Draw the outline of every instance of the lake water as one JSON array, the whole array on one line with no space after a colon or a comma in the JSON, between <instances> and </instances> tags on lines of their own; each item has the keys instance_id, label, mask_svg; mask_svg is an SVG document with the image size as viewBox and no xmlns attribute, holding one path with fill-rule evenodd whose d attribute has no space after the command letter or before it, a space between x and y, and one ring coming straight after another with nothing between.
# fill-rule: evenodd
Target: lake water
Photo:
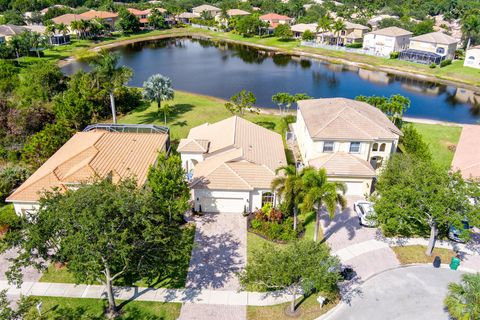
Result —
<instances>
[{"instance_id":1,"label":"lake water","mask_svg":"<svg viewBox=\"0 0 480 320\"><path fill-rule=\"evenodd\" d=\"M277 107L271 102L271 96L278 92L305 93L315 98L336 97L354 98L359 95L389 96L395 94L401 94L411 99L411 106L405 114L410 117L464 123L475 123L480 120L480 93L456 87L411 79L376 71L372 71L341 65L261 51L245 46L184 38L135 43L113 49L121 55L120 63L131 67L135 73L129 85L140 86L151 74L160 73L171 78L175 89L204 94L227 99L238 91L245 89L253 92L257 98L257 106L271 108ZM86 63L76 62L64 67L64 72L68 74L80 68L88 68Z\"/></svg>"}]
</instances>

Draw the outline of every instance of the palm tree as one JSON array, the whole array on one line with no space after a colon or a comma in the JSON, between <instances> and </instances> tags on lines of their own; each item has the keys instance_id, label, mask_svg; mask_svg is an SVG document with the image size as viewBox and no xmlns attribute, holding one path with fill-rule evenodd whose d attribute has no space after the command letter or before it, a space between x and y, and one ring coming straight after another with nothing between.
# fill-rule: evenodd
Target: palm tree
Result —
<instances>
[{"instance_id":1,"label":"palm tree","mask_svg":"<svg viewBox=\"0 0 480 320\"><path fill-rule=\"evenodd\" d=\"M79 20L75 20L71 22L70 26L71 30L75 32L77 36L77 38L80 38L80 22Z\"/></svg>"},{"instance_id":2,"label":"palm tree","mask_svg":"<svg viewBox=\"0 0 480 320\"><path fill-rule=\"evenodd\" d=\"M49 43L52 44L52 38L55 34L56 30L56 25L52 24L50 24L46 26L45 30L45 34L48 38L49 39Z\"/></svg>"},{"instance_id":3,"label":"palm tree","mask_svg":"<svg viewBox=\"0 0 480 320\"><path fill-rule=\"evenodd\" d=\"M160 74L154 74L148 78L146 82L144 82L143 87L144 89L143 94L144 98L148 100L157 102L158 109L159 111L164 110L161 106L161 102L167 100L172 100L174 97L174 91L172 87L172 83L171 79L167 77ZM165 118L166 123L166 115L164 112Z\"/></svg>"},{"instance_id":4,"label":"palm tree","mask_svg":"<svg viewBox=\"0 0 480 320\"><path fill-rule=\"evenodd\" d=\"M339 41L341 32L346 30L346 26L344 21L341 20L337 20L333 25L333 30L337 36L336 43L337 47L339 45Z\"/></svg>"},{"instance_id":5,"label":"palm tree","mask_svg":"<svg viewBox=\"0 0 480 320\"><path fill-rule=\"evenodd\" d=\"M63 42L65 45L66 41L66 35L68 32L68 27L63 23L59 23L61 24L57 25L57 30L62 34L63 38Z\"/></svg>"},{"instance_id":6,"label":"palm tree","mask_svg":"<svg viewBox=\"0 0 480 320\"><path fill-rule=\"evenodd\" d=\"M480 319L480 272L475 274L464 274L462 277L461 283L450 283L448 287L449 292L444 302L445 305L452 318L460 320L469 320Z\"/></svg>"},{"instance_id":7,"label":"palm tree","mask_svg":"<svg viewBox=\"0 0 480 320\"><path fill-rule=\"evenodd\" d=\"M319 19L317 27L317 33L320 29L322 31L321 38L322 45L324 42L324 33L330 31L331 31L332 27L333 20L327 15L326 15L324 16L323 16Z\"/></svg>"},{"instance_id":8,"label":"palm tree","mask_svg":"<svg viewBox=\"0 0 480 320\"><path fill-rule=\"evenodd\" d=\"M164 117L164 124L166 127L167 123L167 115L169 115L174 109L174 105L173 105L166 103L164 105L163 103L159 109L159 111L163 113Z\"/></svg>"},{"instance_id":9,"label":"palm tree","mask_svg":"<svg viewBox=\"0 0 480 320\"><path fill-rule=\"evenodd\" d=\"M288 209L293 211L294 221L294 225L293 227L296 231L298 221L297 217L298 213L298 205L300 201L302 193L301 182L300 176L297 171L296 167L293 165L286 165L288 166L283 166L277 169L276 172L277 177L272 181L271 185L271 189L278 195L281 200L286 202L286 206ZM283 173L282 175L278 175L279 173Z\"/></svg>"},{"instance_id":10,"label":"palm tree","mask_svg":"<svg viewBox=\"0 0 480 320\"><path fill-rule=\"evenodd\" d=\"M116 114L114 92L116 89L125 85L133 75L133 71L129 68L125 66L117 67L119 56L118 54L111 53L105 50L101 50L97 58L92 62L91 66L97 83L97 87L101 87L108 91L110 98L111 108L113 120L113 123L116 123Z\"/></svg>"},{"instance_id":11,"label":"palm tree","mask_svg":"<svg viewBox=\"0 0 480 320\"><path fill-rule=\"evenodd\" d=\"M337 205L341 205L342 211L346 206L347 202L345 196L346 188L345 183L328 181L326 170L324 168L316 169L312 167L306 167L301 171L302 187L305 191L300 207L303 212L316 212L316 219L314 241L318 240L319 225L320 221L319 212L324 204L331 219L334 217Z\"/></svg>"}]
</instances>

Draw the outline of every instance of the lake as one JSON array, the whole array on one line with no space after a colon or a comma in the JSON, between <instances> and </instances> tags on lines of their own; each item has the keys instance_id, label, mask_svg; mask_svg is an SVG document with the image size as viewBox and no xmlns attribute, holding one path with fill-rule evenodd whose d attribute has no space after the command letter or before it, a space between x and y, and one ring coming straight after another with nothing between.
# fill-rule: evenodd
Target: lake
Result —
<instances>
[{"instance_id":1,"label":"lake","mask_svg":"<svg viewBox=\"0 0 480 320\"><path fill-rule=\"evenodd\" d=\"M452 86L422 81L365 69L292 56L257 50L247 46L218 42L185 38L163 40L140 42L112 49L121 55L120 63L131 67L135 73L129 85L140 86L151 74L160 73L171 78L175 89L208 95L227 99L238 91L245 89L253 92L257 98L257 106L271 108L277 107L271 101L271 96L278 92L305 93L316 98L339 97L354 98L359 95L389 96L398 93L411 99L411 106L405 115L411 117L462 123L475 123L480 120L480 93ZM83 62L75 62L64 67L64 72L69 74L81 68L88 69L88 65Z\"/></svg>"}]
</instances>

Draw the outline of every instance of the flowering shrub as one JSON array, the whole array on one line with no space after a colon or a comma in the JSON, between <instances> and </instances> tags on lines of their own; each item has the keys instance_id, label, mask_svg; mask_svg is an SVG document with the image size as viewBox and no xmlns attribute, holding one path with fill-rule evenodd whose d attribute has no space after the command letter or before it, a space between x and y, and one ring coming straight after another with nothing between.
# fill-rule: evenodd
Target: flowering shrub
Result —
<instances>
[{"instance_id":1,"label":"flowering shrub","mask_svg":"<svg viewBox=\"0 0 480 320\"><path fill-rule=\"evenodd\" d=\"M262 209L257 210L254 214L254 218L250 222L250 228L255 232L270 240L283 241L287 241L295 239L303 230L303 225L299 224L298 223L297 230L293 230L293 217L285 217L281 211L270 204L266 204Z\"/></svg>"}]
</instances>

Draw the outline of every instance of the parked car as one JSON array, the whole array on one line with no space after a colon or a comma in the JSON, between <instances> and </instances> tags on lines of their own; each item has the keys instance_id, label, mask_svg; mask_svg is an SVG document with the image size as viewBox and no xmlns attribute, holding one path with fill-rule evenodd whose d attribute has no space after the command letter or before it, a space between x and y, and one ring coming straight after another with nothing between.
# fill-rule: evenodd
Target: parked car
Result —
<instances>
[{"instance_id":1,"label":"parked car","mask_svg":"<svg viewBox=\"0 0 480 320\"><path fill-rule=\"evenodd\" d=\"M375 214L372 202L362 200L360 201L356 201L354 204L354 210L357 214L359 218L360 225L366 226L369 227L373 227L377 226L375 221L371 219L374 215Z\"/></svg>"},{"instance_id":2,"label":"parked car","mask_svg":"<svg viewBox=\"0 0 480 320\"><path fill-rule=\"evenodd\" d=\"M462 235L466 232L472 228L467 220L463 220L462 223L462 227L464 227L460 229L455 226L452 224L449 229L448 236L449 239L456 242L462 243L466 242L462 239Z\"/></svg>"}]
</instances>

